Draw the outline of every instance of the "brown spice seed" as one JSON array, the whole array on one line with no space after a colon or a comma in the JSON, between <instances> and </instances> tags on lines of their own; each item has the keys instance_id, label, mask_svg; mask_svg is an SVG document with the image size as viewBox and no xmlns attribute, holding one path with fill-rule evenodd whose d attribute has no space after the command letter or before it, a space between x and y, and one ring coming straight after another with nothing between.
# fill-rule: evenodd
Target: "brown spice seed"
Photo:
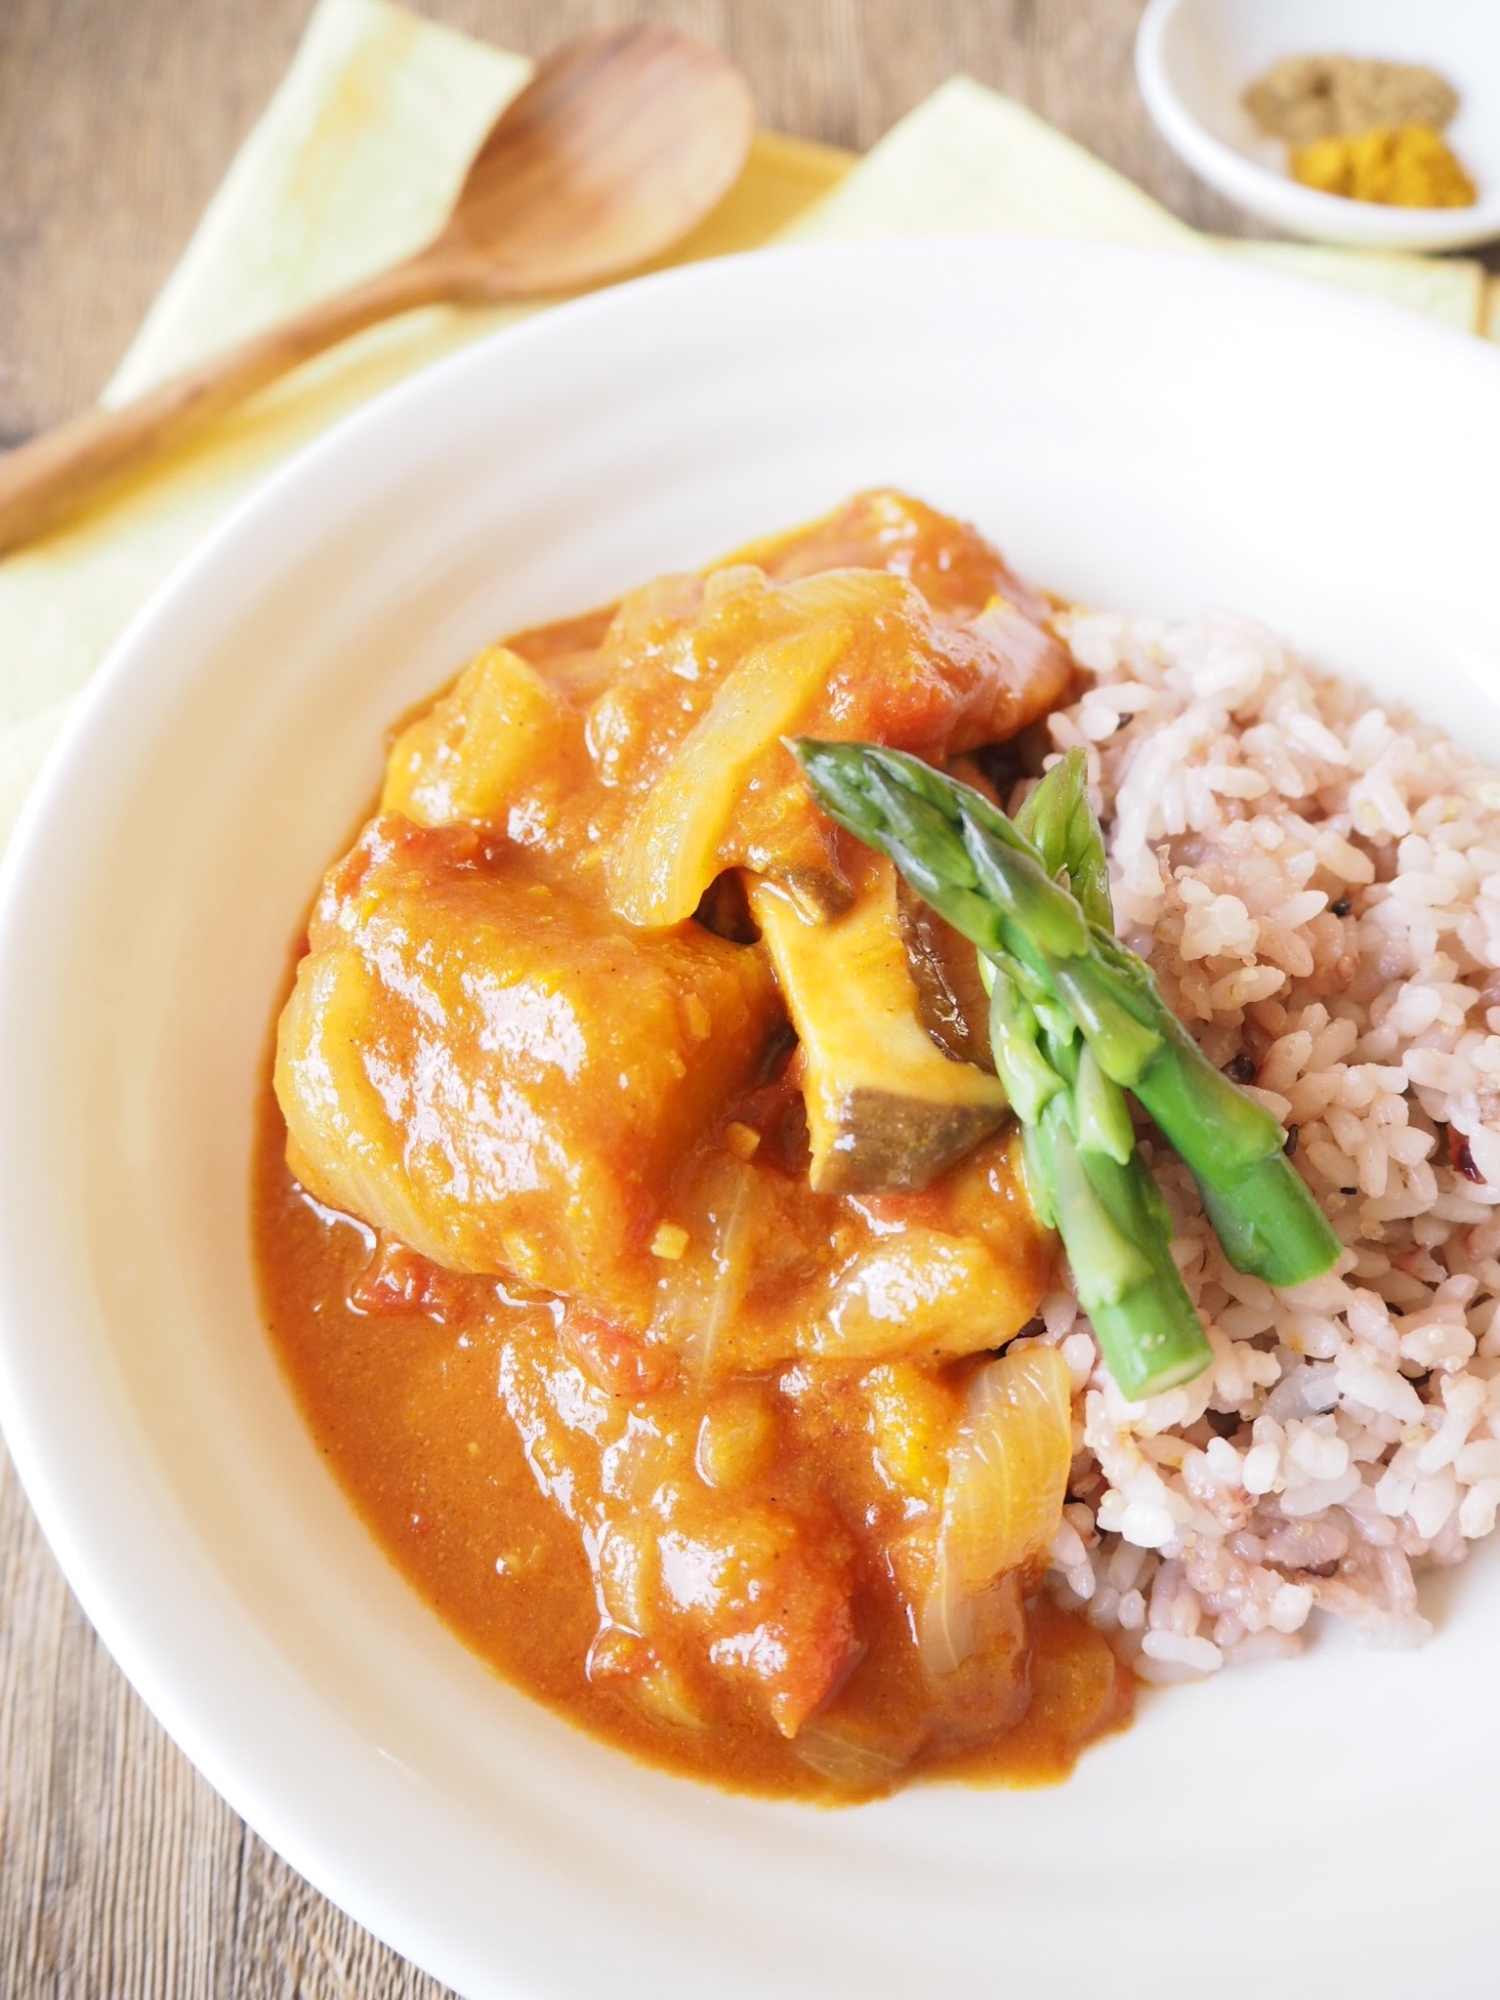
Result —
<instances>
[{"instance_id":1,"label":"brown spice seed","mask_svg":"<svg viewBox=\"0 0 1500 2000\"><path fill-rule=\"evenodd\" d=\"M1458 95L1441 75L1427 67L1338 54L1314 54L1286 57L1244 91L1243 103L1263 133L1299 145L1385 127L1419 123L1441 132L1457 112Z\"/></svg>"}]
</instances>

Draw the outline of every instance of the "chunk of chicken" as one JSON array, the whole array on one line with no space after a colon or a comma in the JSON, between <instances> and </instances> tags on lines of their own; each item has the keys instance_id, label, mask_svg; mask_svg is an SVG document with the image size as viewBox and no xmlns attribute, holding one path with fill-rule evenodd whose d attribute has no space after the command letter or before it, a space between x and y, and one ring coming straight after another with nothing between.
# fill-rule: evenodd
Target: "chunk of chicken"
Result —
<instances>
[{"instance_id":1,"label":"chunk of chicken","mask_svg":"<svg viewBox=\"0 0 1500 2000\"><path fill-rule=\"evenodd\" d=\"M624 597L615 609L488 649L393 744L383 804L427 825L470 821L558 859L637 927L663 929L686 921L722 871L738 867L786 886L806 914L830 916L850 903L838 833L817 806L782 739L790 732L876 740L943 764L953 754L1010 737L1059 699L1071 674L1070 660L1046 626L1047 608L974 530L897 494L870 493L798 533L762 545L707 572L663 577Z\"/></svg>"},{"instance_id":2,"label":"chunk of chicken","mask_svg":"<svg viewBox=\"0 0 1500 2000\"><path fill-rule=\"evenodd\" d=\"M1051 610L1045 598L1013 573L998 550L973 527L897 490L882 488L863 491L819 519L801 527L762 538L729 556L722 567L751 563L780 583L832 569L861 568L883 571L910 581L937 613L960 619L972 617L998 596L1014 605L1033 623L1042 624Z\"/></svg>"},{"instance_id":3,"label":"chunk of chicken","mask_svg":"<svg viewBox=\"0 0 1500 2000\"><path fill-rule=\"evenodd\" d=\"M628 599L605 645L636 654L633 669L616 677L590 708L587 733L601 777L622 796L640 798L608 854L609 900L622 915L642 926L669 924L689 915L719 871L735 865L784 884L813 915L828 915L849 901L832 826L816 806L783 737L795 734L878 741L942 764L957 752L1010 737L1058 700L1072 673L1068 657L1047 630L999 597L963 621L936 613L914 584L881 569L826 570L778 584L753 567L719 570L676 606L676 617L658 612L652 646L633 637Z\"/></svg>"},{"instance_id":4,"label":"chunk of chicken","mask_svg":"<svg viewBox=\"0 0 1500 2000\"><path fill-rule=\"evenodd\" d=\"M648 939L529 871L516 849L488 850L472 828L419 829L395 814L378 818L327 881L279 1033L276 1078L295 1173L316 1196L380 1226L439 1263L460 1271L510 1273L548 1289L608 1302L639 1319L653 1278L650 1244L673 1169L732 1094L754 1081L767 1040L783 1017L763 951L729 944L696 927Z\"/></svg>"}]
</instances>

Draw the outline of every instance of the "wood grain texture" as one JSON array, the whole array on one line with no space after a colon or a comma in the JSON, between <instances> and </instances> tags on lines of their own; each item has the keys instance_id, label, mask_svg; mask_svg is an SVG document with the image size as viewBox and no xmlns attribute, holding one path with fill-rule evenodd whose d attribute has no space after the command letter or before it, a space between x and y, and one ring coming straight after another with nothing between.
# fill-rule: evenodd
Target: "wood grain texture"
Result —
<instances>
[{"instance_id":1,"label":"wood grain texture","mask_svg":"<svg viewBox=\"0 0 1500 2000\"><path fill-rule=\"evenodd\" d=\"M442 1991L325 1902L244 1828L167 1740L105 1654L61 1580L8 1465L0 1458L0 1994L7 2000L441 2000ZM245 133L286 67L306 18L306 0L0 0L0 444L18 441L85 406L111 371ZM862 149L953 72L963 70L1020 98L1198 226L1234 232L1237 217L1189 177L1150 128L1132 82L1131 47L1140 0L615 0L422 0L424 12L502 45L539 53L573 32L641 15L670 20L726 48L749 75L765 125Z\"/></svg>"}]
</instances>

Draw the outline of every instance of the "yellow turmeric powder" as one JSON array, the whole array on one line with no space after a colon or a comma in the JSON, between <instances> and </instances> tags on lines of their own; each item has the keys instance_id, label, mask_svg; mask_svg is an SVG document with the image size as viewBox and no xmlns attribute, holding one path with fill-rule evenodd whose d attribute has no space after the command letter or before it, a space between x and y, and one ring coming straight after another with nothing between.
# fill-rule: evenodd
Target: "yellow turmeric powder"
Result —
<instances>
[{"instance_id":1,"label":"yellow turmeric powder","mask_svg":"<svg viewBox=\"0 0 1500 2000\"><path fill-rule=\"evenodd\" d=\"M1427 124L1413 123L1393 128L1377 128L1355 134L1325 138L1290 150L1290 167L1293 178L1314 189L1360 201L1411 208L1458 208L1472 205L1478 197L1475 184L1439 133Z\"/></svg>"}]
</instances>

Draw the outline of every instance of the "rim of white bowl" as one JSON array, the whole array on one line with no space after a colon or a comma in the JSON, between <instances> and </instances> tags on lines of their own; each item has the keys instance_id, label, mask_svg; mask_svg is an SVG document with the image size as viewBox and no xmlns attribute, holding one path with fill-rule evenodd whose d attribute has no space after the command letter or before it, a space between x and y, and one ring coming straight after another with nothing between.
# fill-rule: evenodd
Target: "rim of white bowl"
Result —
<instances>
[{"instance_id":1,"label":"rim of white bowl","mask_svg":"<svg viewBox=\"0 0 1500 2000\"><path fill-rule=\"evenodd\" d=\"M1500 236L1500 187L1465 209L1396 208L1356 201L1307 187L1252 160L1216 136L1191 111L1172 85L1165 56L1166 38L1175 15L1192 0L1150 0L1136 32L1135 55L1137 82L1151 118L1172 149L1210 186L1252 214L1315 242L1356 247L1436 251L1478 245Z\"/></svg>"},{"instance_id":2,"label":"rim of white bowl","mask_svg":"<svg viewBox=\"0 0 1500 2000\"><path fill-rule=\"evenodd\" d=\"M321 1892L386 1943L461 1992L476 1972L461 1942L435 1936L409 1882L394 1883L371 1829L332 1852L323 1813L306 1799L308 1756L298 1759L300 1793L290 1797L277 1764L214 1676L248 1642L255 1655L256 1714L299 1720L302 1740L330 1770L345 1774L355 1735L246 1619L162 1496L154 1470L98 1380L68 1382L65 1418L46 1399L65 1394L27 1347L28 1307L45 1307L47 1273L10 1208L0 1208L0 1405L0 1424L23 1488L66 1579L111 1654L167 1733L237 1813ZM548 342L558 328L618 313L622 301L718 286L727 274L811 265L842 267L984 255L1047 267L1089 261L1180 275L1198 261L1140 248L970 238L787 246L651 274L476 340L380 393L307 444L251 491L159 585L110 650L66 726L26 804L0 868L0 966L9 966L18 943L50 926L44 849L78 843L65 810L92 762L110 763L113 723L151 683L153 638L178 614L178 600L206 587L223 556L252 524L273 519L285 493L338 458L352 442L466 373L482 374L497 348L511 353ZM1343 332L1380 317L1387 335L1492 385L1498 357L1470 338L1390 306L1277 274L1241 270L1205 259L1203 274L1215 287L1279 290ZM141 1522L155 1532L152 1567L122 1582L109 1560ZM2 1057L12 1054L14 1003L7 980L0 978L0 1109L19 1095ZM71 1476L85 1452L91 1467L122 1475L107 1501L78 1491ZM488 1964L486 1990L501 1991ZM418 1817L426 1796L412 1790Z\"/></svg>"}]
</instances>

